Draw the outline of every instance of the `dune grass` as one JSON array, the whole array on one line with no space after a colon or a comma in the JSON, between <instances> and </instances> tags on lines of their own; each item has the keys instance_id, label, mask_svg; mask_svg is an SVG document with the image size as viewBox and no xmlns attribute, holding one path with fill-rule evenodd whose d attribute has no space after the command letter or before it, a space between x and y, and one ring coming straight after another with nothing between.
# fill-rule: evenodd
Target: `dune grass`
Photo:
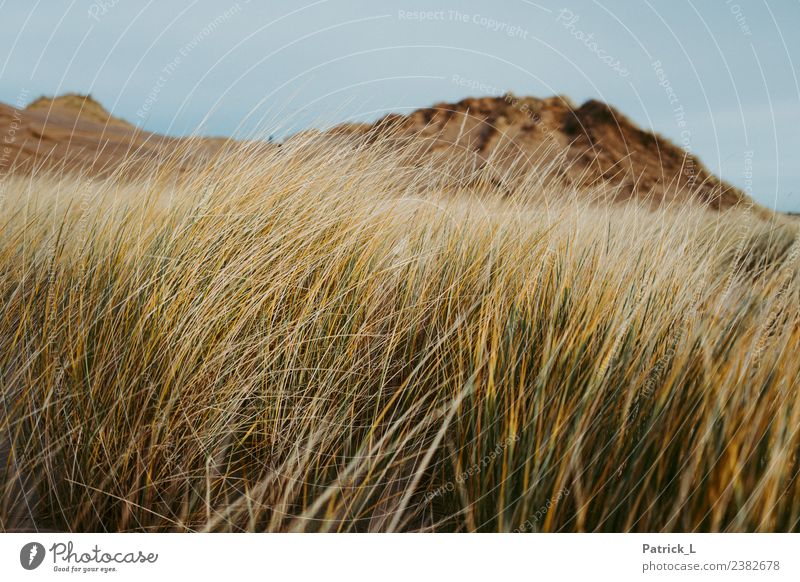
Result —
<instances>
[{"instance_id":1,"label":"dune grass","mask_svg":"<svg viewBox=\"0 0 800 582\"><path fill-rule=\"evenodd\" d=\"M201 170L178 176L167 159L141 180L91 180L59 175L4 178L0 192L0 383L4 403L0 437L7 451L0 470L0 522L5 530L28 528L88 531L797 531L800 518L800 306L800 247L795 226L758 219L739 209L718 213L687 206L661 209L593 204L558 183L528 181L515 192L499 195L479 178L459 191L444 191L434 169L401 167L384 147L306 142L255 157L246 147L230 151Z\"/></svg>"}]
</instances>

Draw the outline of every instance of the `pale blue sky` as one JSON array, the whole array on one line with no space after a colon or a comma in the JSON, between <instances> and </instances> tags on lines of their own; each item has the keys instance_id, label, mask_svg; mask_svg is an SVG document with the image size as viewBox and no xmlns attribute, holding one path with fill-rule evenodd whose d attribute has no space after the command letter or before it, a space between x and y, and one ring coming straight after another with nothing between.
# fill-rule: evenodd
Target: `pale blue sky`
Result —
<instances>
[{"instance_id":1,"label":"pale blue sky","mask_svg":"<svg viewBox=\"0 0 800 582\"><path fill-rule=\"evenodd\" d=\"M216 135L246 135L259 130L281 135L309 126L323 126L345 120L364 120L477 94L510 91L522 95L566 95L579 103L591 97L609 102L642 125L685 144L715 172L752 193L763 205L800 212L800 87L797 68L800 64L800 0L693 0L606 0L406 1L282 0L266 2L191 0L180 2L117 0L0 0L4 33L0 38L0 100L9 103L62 92L89 92L116 114L151 130L179 135L197 130Z\"/></svg>"}]
</instances>

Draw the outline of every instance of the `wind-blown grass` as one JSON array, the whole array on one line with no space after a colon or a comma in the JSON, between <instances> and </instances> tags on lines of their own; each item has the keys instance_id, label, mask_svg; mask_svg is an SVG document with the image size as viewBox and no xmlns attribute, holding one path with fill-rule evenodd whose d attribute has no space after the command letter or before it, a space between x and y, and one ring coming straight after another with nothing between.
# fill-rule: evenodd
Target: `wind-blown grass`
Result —
<instances>
[{"instance_id":1,"label":"wind-blown grass","mask_svg":"<svg viewBox=\"0 0 800 582\"><path fill-rule=\"evenodd\" d=\"M737 209L718 214L692 207L658 209L590 203L553 181L499 195L480 177L457 191L443 192L433 170L392 164L386 147L303 143L255 156L245 147L228 153L201 170L178 176L169 160L143 179L99 181L57 175L4 178L0 211L0 376L5 412L0 429L6 452L0 472L3 529L31 527L75 531L695 531L796 531L800 517L800 358L800 246L794 226L761 220Z\"/></svg>"}]
</instances>

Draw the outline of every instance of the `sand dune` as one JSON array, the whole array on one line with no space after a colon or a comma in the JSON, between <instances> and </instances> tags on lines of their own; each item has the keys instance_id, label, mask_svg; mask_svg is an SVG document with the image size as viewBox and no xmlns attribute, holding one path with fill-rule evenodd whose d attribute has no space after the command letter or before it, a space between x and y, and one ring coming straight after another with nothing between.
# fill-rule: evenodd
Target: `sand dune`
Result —
<instances>
[{"instance_id":1,"label":"sand dune","mask_svg":"<svg viewBox=\"0 0 800 582\"><path fill-rule=\"evenodd\" d=\"M511 190L543 168L578 189L607 190L614 200L646 199L658 204L693 199L718 209L752 202L743 192L712 175L698 160L670 141L636 126L633 122L603 102L589 101L578 107L562 96L543 99L528 97L519 98L509 94L501 97L468 98L453 104L443 103L405 115L392 114L373 124L342 124L328 131L329 135L384 139L389 135L419 140L420 146L412 163L437 167L448 182L471 188L476 181L488 179ZM0 104L0 132L4 136L0 172L29 172L38 167L103 175L119 171L134 172L176 151L185 151L180 168L205 162L227 142L221 138L176 138L143 131L123 120L113 117L91 97L67 95L52 99L40 98L23 110ZM264 143L259 147L272 148L280 146ZM289 140L305 139L306 132Z\"/></svg>"}]
</instances>

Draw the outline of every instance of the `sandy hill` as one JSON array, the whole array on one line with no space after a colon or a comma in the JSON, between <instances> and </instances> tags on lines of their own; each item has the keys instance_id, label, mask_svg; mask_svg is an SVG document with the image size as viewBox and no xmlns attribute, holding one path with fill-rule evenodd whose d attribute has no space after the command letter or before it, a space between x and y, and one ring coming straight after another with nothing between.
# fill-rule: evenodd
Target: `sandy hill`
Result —
<instances>
[{"instance_id":1,"label":"sandy hill","mask_svg":"<svg viewBox=\"0 0 800 582\"><path fill-rule=\"evenodd\" d=\"M462 185L490 176L495 184L510 188L535 173L557 176L578 188L598 185L616 199L644 198L656 204L693 198L720 209L751 201L743 192L715 177L694 157L666 139L636 126L633 122L607 104L592 100L578 106L562 96L544 99L508 95L497 97L469 98L453 104L442 103L404 115L391 114L373 124L344 124L330 130L329 134L372 138L391 136L415 140L420 146L412 163L436 164L447 179ZM22 111L0 104L0 132L4 137L0 171L28 171L37 166L76 169L99 175L113 171L126 161L126 167L138 167L190 143L185 139L171 138L139 130L125 121L112 116L91 97L71 94L53 98L39 98ZM206 159L226 142L218 139L193 139L186 165Z\"/></svg>"},{"instance_id":2,"label":"sandy hill","mask_svg":"<svg viewBox=\"0 0 800 582\"><path fill-rule=\"evenodd\" d=\"M442 103L405 115L389 115L375 124L356 124L341 126L333 131L370 135L390 132L406 136L413 135L427 143L418 156L439 165L453 179L463 182L485 177L487 171L510 188L519 180L530 179L531 173L558 175L577 187L598 186L616 199L645 198L657 203L690 198L698 199L714 207L725 208L751 201L742 191L720 180L705 168L699 160L665 138L639 128L630 120L607 104L591 100L578 107L565 97L541 99L508 94L501 97L468 98L453 104Z\"/></svg>"},{"instance_id":3,"label":"sandy hill","mask_svg":"<svg viewBox=\"0 0 800 582\"><path fill-rule=\"evenodd\" d=\"M149 162L161 159L181 148L191 152L184 164L189 167L196 159L205 159L220 147L226 140L212 139L184 139L168 137L140 130L128 122L113 116L90 96L69 94L53 98L40 97L21 110L0 103L0 133L3 137L0 152L0 173L11 171L28 172L39 169L79 171L94 175L105 175L118 170L123 165L132 171L146 167Z\"/></svg>"},{"instance_id":4,"label":"sandy hill","mask_svg":"<svg viewBox=\"0 0 800 582\"><path fill-rule=\"evenodd\" d=\"M42 112L46 114L53 112L67 112L71 115L77 117L79 121L86 122L86 121L130 128L134 127L126 121L112 116L103 106L89 95L65 94L54 98L40 97L29 104L26 108L26 112Z\"/></svg>"}]
</instances>

